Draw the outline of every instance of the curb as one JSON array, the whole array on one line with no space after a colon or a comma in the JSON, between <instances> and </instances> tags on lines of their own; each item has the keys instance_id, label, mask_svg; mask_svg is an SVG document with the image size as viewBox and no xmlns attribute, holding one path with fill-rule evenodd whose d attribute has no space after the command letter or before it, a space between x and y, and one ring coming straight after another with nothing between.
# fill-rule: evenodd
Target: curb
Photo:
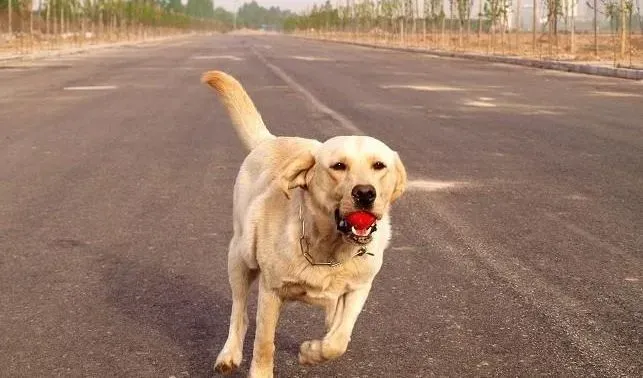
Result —
<instances>
[{"instance_id":1,"label":"curb","mask_svg":"<svg viewBox=\"0 0 643 378\"><path fill-rule=\"evenodd\" d=\"M58 57L66 55L71 55L78 54L94 50L105 49L134 45L143 45L149 43L160 42L189 37L197 34L184 34L182 35L174 36L162 38L142 40L132 41L127 41L103 44L91 45L73 48L64 48L56 50L50 50L26 54L16 54L3 57L0 55L0 64L4 63L17 61L21 62L46 58Z\"/></svg>"},{"instance_id":2,"label":"curb","mask_svg":"<svg viewBox=\"0 0 643 378\"><path fill-rule=\"evenodd\" d=\"M354 45L363 47L417 53L442 57L461 58L498 63L503 63L524 66L534 68L554 70L567 72L634 80L643 80L643 70L630 69L626 68L616 68L579 63L512 57L493 55L485 55L470 53L449 52L417 48L404 47L384 46L360 42L342 41L301 36L293 36L299 38L333 43Z\"/></svg>"}]
</instances>

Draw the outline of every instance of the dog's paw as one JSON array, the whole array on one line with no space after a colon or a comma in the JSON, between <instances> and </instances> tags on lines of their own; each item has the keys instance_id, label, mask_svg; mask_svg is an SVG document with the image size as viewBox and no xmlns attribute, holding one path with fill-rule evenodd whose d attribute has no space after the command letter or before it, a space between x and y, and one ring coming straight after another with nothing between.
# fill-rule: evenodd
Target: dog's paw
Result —
<instances>
[{"instance_id":1,"label":"dog's paw","mask_svg":"<svg viewBox=\"0 0 643 378\"><path fill-rule=\"evenodd\" d=\"M215 365L214 369L216 373L223 375L229 375L235 371L237 369L238 365L235 364L230 361L231 362L225 362L215 363Z\"/></svg>"},{"instance_id":2,"label":"dog's paw","mask_svg":"<svg viewBox=\"0 0 643 378\"><path fill-rule=\"evenodd\" d=\"M319 340L309 340L311 341L306 341L301 344L298 357L299 363L303 365L310 365L322 362L323 360L321 350L321 346L322 342Z\"/></svg>"},{"instance_id":3,"label":"dog's paw","mask_svg":"<svg viewBox=\"0 0 643 378\"><path fill-rule=\"evenodd\" d=\"M344 354L347 348L346 343L335 343L325 340L310 340L301 344L298 359L300 364L305 365L311 365L316 364L337 358Z\"/></svg>"},{"instance_id":4,"label":"dog's paw","mask_svg":"<svg viewBox=\"0 0 643 378\"><path fill-rule=\"evenodd\" d=\"M273 368L271 367L261 368L256 366L256 365L252 365L250 369L248 374L248 378L273 378L274 376Z\"/></svg>"},{"instance_id":5,"label":"dog's paw","mask_svg":"<svg viewBox=\"0 0 643 378\"><path fill-rule=\"evenodd\" d=\"M235 356L231 353L226 352L222 351L215 362L214 367L215 372L224 375L228 375L232 373L237 369L240 364L241 360L241 356Z\"/></svg>"}]
</instances>

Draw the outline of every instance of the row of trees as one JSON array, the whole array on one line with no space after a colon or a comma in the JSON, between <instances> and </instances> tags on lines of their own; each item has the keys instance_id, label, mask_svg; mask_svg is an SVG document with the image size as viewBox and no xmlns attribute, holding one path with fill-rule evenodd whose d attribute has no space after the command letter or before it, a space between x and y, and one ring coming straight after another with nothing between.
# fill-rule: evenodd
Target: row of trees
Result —
<instances>
[{"instance_id":1,"label":"row of trees","mask_svg":"<svg viewBox=\"0 0 643 378\"><path fill-rule=\"evenodd\" d=\"M282 30L285 20L295 16L295 14L288 10L282 10L278 7L265 8L261 6L254 0L249 3L245 3L239 8L237 18L237 26L255 29L261 28L264 25L269 25L274 28Z\"/></svg>"},{"instance_id":2,"label":"row of trees","mask_svg":"<svg viewBox=\"0 0 643 378\"><path fill-rule=\"evenodd\" d=\"M643 35L643 25L638 0L521 0L512 0L483 0L439 0L345 0L344 4L334 5L328 0L324 4L313 6L312 10L304 14L291 17L285 21L285 28L289 31L315 30L328 33L339 32L350 32L355 36L359 34L379 35L385 38L397 39L403 42L411 37L426 41L438 34L437 41L454 40L456 46L464 46L469 39L472 32L476 32L479 40L482 33L488 34L488 44L493 44L498 34L504 46L506 36L510 31L510 17L513 22L517 45L521 26L527 20L521 20L521 12L512 12L512 9L525 9L529 11L532 37L532 44L535 49L538 42L546 38L550 50L558 47L558 40L561 33L561 23L564 24L564 33L570 36L569 52L575 53L576 10L579 1L587 1L587 6L593 10L594 50L598 54L598 35L602 25L617 31L619 55L625 54L626 42L629 39L637 20ZM524 8L525 3L530 4L531 8Z\"/></svg>"},{"instance_id":3,"label":"row of trees","mask_svg":"<svg viewBox=\"0 0 643 378\"><path fill-rule=\"evenodd\" d=\"M267 24L279 28L283 25L284 20L294 15L292 12L275 7L265 8L261 6L254 0L241 6L236 15L220 7L215 8L212 0L188 0L185 6L181 0L42 0L36 11L32 11L32 0L0 0L0 26L4 23L9 34L15 32L34 31L34 27L41 32L46 34L75 29L90 30L97 30L102 27L114 27L118 29L126 25L160 26L175 28L208 28L220 30L228 30L234 27L235 23L240 27L257 28Z\"/></svg>"},{"instance_id":4,"label":"row of trees","mask_svg":"<svg viewBox=\"0 0 643 378\"><path fill-rule=\"evenodd\" d=\"M163 34L170 31L177 32L188 30L220 30L226 26L215 18L212 0L189 0L186 6L182 5L180 0L41 0L36 10L32 10L32 0L0 0L0 23L10 36L24 37L37 35L42 38L53 37L67 37L72 36L82 38L90 36L115 35L121 36L125 34L129 36L139 33L154 34Z\"/></svg>"},{"instance_id":5,"label":"row of trees","mask_svg":"<svg viewBox=\"0 0 643 378\"><path fill-rule=\"evenodd\" d=\"M220 7L215 8L212 0L189 0L185 3L180 0L40 0L34 11L31 0L0 0L0 52L9 49L24 53L40 49L66 45L81 45L98 41L107 42L154 37L196 31L228 31L237 27L258 28L264 25L280 28L286 18L291 17L293 13L281 10L277 7L265 8L258 5L256 1L243 4L235 14Z\"/></svg>"}]
</instances>

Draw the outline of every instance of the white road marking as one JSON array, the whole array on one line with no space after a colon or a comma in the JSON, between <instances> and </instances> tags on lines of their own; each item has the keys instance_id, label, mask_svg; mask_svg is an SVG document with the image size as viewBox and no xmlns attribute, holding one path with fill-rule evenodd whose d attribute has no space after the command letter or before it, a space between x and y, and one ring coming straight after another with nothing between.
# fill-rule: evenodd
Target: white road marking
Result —
<instances>
[{"instance_id":1,"label":"white road marking","mask_svg":"<svg viewBox=\"0 0 643 378\"><path fill-rule=\"evenodd\" d=\"M290 58L299 60L310 61L332 61L332 59L322 57L306 56L290 56Z\"/></svg>"},{"instance_id":2,"label":"white road marking","mask_svg":"<svg viewBox=\"0 0 643 378\"><path fill-rule=\"evenodd\" d=\"M277 76L293 89L299 92L320 111L335 119L342 127L357 135L364 135L365 133L361 130L347 118L341 114L333 110L324 104L310 93L278 67L267 61L255 48L251 48L253 52L261 62L265 64Z\"/></svg>"},{"instance_id":3,"label":"white road marking","mask_svg":"<svg viewBox=\"0 0 643 378\"><path fill-rule=\"evenodd\" d=\"M416 249L415 247L411 246L396 246L392 247L392 250L403 251L412 251Z\"/></svg>"},{"instance_id":4,"label":"white road marking","mask_svg":"<svg viewBox=\"0 0 643 378\"><path fill-rule=\"evenodd\" d=\"M488 102L480 101L467 101L466 100L465 105L469 106L478 107L496 107L496 105Z\"/></svg>"},{"instance_id":5,"label":"white road marking","mask_svg":"<svg viewBox=\"0 0 643 378\"><path fill-rule=\"evenodd\" d=\"M420 91L462 91L465 89L461 88L453 87L437 85L380 85L380 88L385 89L408 89Z\"/></svg>"},{"instance_id":6,"label":"white road marking","mask_svg":"<svg viewBox=\"0 0 643 378\"><path fill-rule=\"evenodd\" d=\"M595 91L590 93L593 95L611 97L643 97L642 95L634 93L619 92L605 91Z\"/></svg>"},{"instance_id":7,"label":"white road marking","mask_svg":"<svg viewBox=\"0 0 643 378\"><path fill-rule=\"evenodd\" d=\"M466 183L451 181L427 180L409 180L407 183L407 189L411 190L415 190L431 192L444 190L449 188L460 187L466 185Z\"/></svg>"},{"instance_id":8,"label":"white road marking","mask_svg":"<svg viewBox=\"0 0 643 378\"><path fill-rule=\"evenodd\" d=\"M570 194L572 195L567 195L563 197L566 199L577 201L584 201L589 199L585 196L578 194Z\"/></svg>"},{"instance_id":9,"label":"white road marking","mask_svg":"<svg viewBox=\"0 0 643 378\"><path fill-rule=\"evenodd\" d=\"M236 56L230 55L211 55L209 56L193 56L189 59L202 60L214 60L221 59L228 60L241 61L245 59Z\"/></svg>"},{"instance_id":10,"label":"white road marking","mask_svg":"<svg viewBox=\"0 0 643 378\"><path fill-rule=\"evenodd\" d=\"M265 86L259 87L253 90L253 92L263 91L268 90L277 90L290 89L290 87L286 85L267 85L269 86Z\"/></svg>"},{"instance_id":11,"label":"white road marking","mask_svg":"<svg viewBox=\"0 0 643 378\"><path fill-rule=\"evenodd\" d=\"M110 85L105 85L101 86L75 86L62 88L65 90L74 90L83 91L102 90L110 90L118 88L116 87L118 86Z\"/></svg>"}]
</instances>

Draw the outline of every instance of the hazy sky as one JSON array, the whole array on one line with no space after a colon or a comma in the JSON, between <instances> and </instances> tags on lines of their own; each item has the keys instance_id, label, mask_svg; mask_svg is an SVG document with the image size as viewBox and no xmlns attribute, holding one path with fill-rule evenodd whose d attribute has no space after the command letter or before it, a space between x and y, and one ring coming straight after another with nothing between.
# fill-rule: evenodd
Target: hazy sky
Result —
<instances>
[{"instance_id":1,"label":"hazy sky","mask_svg":"<svg viewBox=\"0 0 643 378\"><path fill-rule=\"evenodd\" d=\"M296 12L307 9L305 7L312 7L313 4L321 4L326 0L255 0L260 5L264 7L277 6L283 9L289 9ZM215 7L222 7L227 10L232 11L235 9L235 3L239 6L246 2L250 2L253 0L213 0ZM47 2L44 0L32 0L35 9L38 9L38 4ZM182 3L186 4L188 0L182 0Z\"/></svg>"},{"instance_id":2,"label":"hazy sky","mask_svg":"<svg viewBox=\"0 0 643 378\"><path fill-rule=\"evenodd\" d=\"M293 11L300 11L305 9L313 4L318 3L320 4L324 2L324 0L256 0L257 3L262 6L267 8L271 6L277 6L283 9L289 9ZM235 0L213 0L215 7L221 6L223 8L231 11L235 9ZM252 0L237 0L236 3L240 6L245 2L249 2Z\"/></svg>"}]
</instances>

